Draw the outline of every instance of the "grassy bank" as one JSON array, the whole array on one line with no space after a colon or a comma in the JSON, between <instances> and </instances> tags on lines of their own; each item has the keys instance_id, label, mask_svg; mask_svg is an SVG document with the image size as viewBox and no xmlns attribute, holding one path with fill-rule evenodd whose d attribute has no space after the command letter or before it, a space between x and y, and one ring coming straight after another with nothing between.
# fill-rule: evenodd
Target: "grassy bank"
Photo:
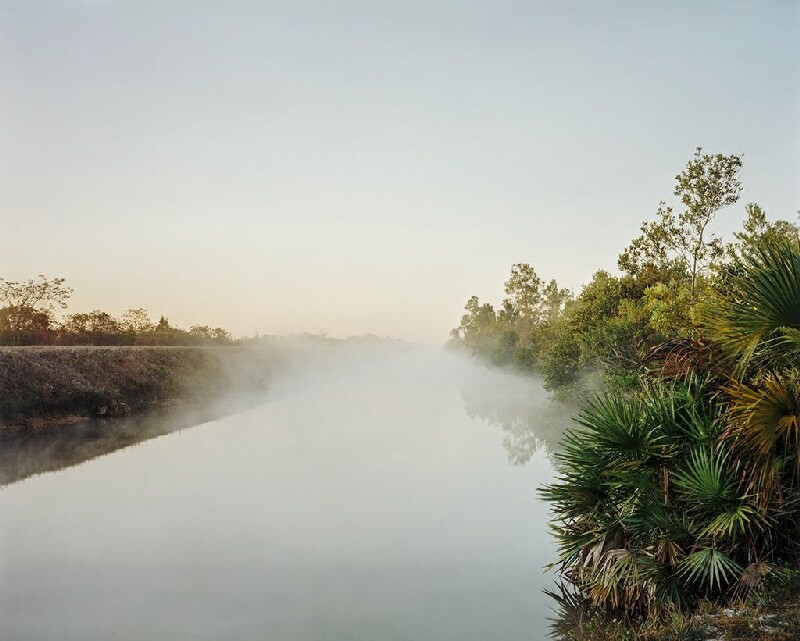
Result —
<instances>
[{"instance_id":1,"label":"grassy bank","mask_svg":"<svg viewBox=\"0 0 800 641\"><path fill-rule=\"evenodd\" d=\"M250 394L266 389L267 362L263 355L238 347L22 347L0 349L0 425L6 428L34 428L67 423L89 417L131 415L150 408L213 400L232 393Z\"/></svg>"}]
</instances>

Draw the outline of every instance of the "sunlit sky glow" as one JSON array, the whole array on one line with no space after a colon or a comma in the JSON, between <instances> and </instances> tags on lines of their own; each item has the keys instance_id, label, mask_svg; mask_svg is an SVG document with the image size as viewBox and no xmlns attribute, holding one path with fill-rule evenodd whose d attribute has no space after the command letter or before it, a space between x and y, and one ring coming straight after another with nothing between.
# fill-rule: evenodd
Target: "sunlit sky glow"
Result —
<instances>
[{"instance_id":1,"label":"sunlit sky glow","mask_svg":"<svg viewBox=\"0 0 800 641\"><path fill-rule=\"evenodd\" d=\"M76 289L68 311L143 307L177 325L218 324L239 335L321 331L340 336L369 332L441 344L471 293L497 302L512 262L530 262L541 275L578 290L597 268L614 269L618 253L672 191L673 179L699 144L709 151L744 154L744 202L721 214L716 229L729 234L743 218L745 201L759 201L773 218L793 218L800 205L800 2L568 2L428 0L292 1L0 0L0 277L18 281L40 273L64 277Z\"/></svg>"}]
</instances>

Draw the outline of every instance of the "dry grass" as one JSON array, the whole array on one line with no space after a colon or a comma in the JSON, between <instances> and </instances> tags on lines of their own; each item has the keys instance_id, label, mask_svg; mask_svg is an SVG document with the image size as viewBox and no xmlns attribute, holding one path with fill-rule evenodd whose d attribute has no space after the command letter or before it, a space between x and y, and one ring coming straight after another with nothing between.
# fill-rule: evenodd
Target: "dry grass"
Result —
<instances>
[{"instance_id":1,"label":"dry grass","mask_svg":"<svg viewBox=\"0 0 800 641\"><path fill-rule=\"evenodd\" d=\"M800 641L800 572L785 569L777 571L764 592L753 595L745 602L727 606L705 601L693 612L674 611L652 619L628 621L612 618L600 612L587 609L579 598L562 593L561 597L554 595L559 603L560 614L554 621L552 638L562 641Z\"/></svg>"},{"instance_id":2,"label":"dry grass","mask_svg":"<svg viewBox=\"0 0 800 641\"><path fill-rule=\"evenodd\" d=\"M246 392L265 388L267 364L254 353L235 347L202 348L198 347L21 347L0 349L0 423L5 427L33 427L73 421L77 417L108 416L123 416L149 408L217 398L233 390Z\"/></svg>"}]
</instances>

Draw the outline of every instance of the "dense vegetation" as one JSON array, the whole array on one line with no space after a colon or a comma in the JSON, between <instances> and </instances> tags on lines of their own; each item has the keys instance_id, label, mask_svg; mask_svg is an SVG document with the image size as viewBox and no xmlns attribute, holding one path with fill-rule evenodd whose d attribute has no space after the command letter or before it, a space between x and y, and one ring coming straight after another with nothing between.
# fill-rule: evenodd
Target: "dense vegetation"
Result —
<instances>
[{"instance_id":1,"label":"dense vegetation","mask_svg":"<svg viewBox=\"0 0 800 641\"><path fill-rule=\"evenodd\" d=\"M555 564L580 600L604 612L627 617L649 617L693 609L702 603L748 599L775 578L797 568L800 557L800 235L797 227L785 221L769 222L757 204L748 205L744 227L728 245L708 229L716 212L735 203L741 193L738 156L704 155L699 149L676 180L675 192L684 208L678 213L662 203L656 221L643 224L640 235L619 255L619 277L600 270L575 299L551 282L545 286L529 265L514 265L500 312L472 297L451 342L482 358L540 372L557 396L581 399L585 408L562 440L556 481L540 490L554 508L553 526L560 553ZM588 370L600 384L600 393L590 395Z\"/></svg>"},{"instance_id":2,"label":"dense vegetation","mask_svg":"<svg viewBox=\"0 0 800 641\"><path fill-rule=\"evenodd\" d=\"M200 325L192 326L188 331L172 326L164 316L154 323L143 308L129 309L118 318L102 310L68 314L60 321L55 318L55 309L66 309L68 300L73 292L72 288L66 286L64 278L50 278L40 275L26 281L10 281L0 278L0 345L225 345L231 342L231 335L223 328Z\"/></svg>"},{"instance_id":3,"label":"dense vegetation","mask_svg":"<svg viewBox=\"0 0 800 641\"><path fill-rule=\"evenodd\" d=\"M737 260L730 274L712 289L706 309L698 317L707 342L693 344L700 357L683 358L684 370L646 380L635 393L608 392L596 398L577 420L581 427L567 432L558 460L559 474L555 482L540 491L554 506L554 529L561 553L556 565L590 605L615 614L656 616L692 608L705 601L724 602L745 600L781 578L796 574L800 554L800 241L783 237L752 248Z\"/></svg>"},{"instance_id":4,"label":"dense vegetation","mask_svg":"<svg viewBox=\"0 0 800 641\"><path fill-rule=\"evenodd\" d=\"M677 177L674 193L681 205L675 208L661 202L655 220L642 224L639 234L619 255L617 275L601 269L576 296L553 281L545 282L529 264L514 264L505 286L506 297L498 309L474 296L467 301L460 325L452 331L449 346L466 350L485 361L539 373L557 398L584 402L598 389L630 389L638 387L642 374L653 366L652 360L667 340L683 339L701 343L706 335L698 323L701 312L710 302L715 291L734 276L740 259L757 248L799 236L797 227L786 221L769 221L761 207L753 203L747 205L744 225L728 244L710 230L716 214L736 203L741 192L740 157L705 154L699 149Z\"/></svg>"}]
</instances>

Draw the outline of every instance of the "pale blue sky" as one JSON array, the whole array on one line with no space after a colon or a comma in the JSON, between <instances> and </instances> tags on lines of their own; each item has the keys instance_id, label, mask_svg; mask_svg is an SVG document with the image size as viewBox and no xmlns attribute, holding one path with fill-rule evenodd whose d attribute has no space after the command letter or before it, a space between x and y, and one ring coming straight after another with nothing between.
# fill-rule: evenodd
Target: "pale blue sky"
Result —
<instances>
[{"instance_id":1,"label":"pale blue sky","mask_svg":"<svg viewBox=\"0 0 800 641\"><path fill-rule=\"evenodd\" d=\"M512 262L530 262L541 275L578 290L597 268L614 269L617 255L662 200L671 198L673 180L698 144L713 152L744 153L744 202L720 216L718 230L729 233L742 218L745 201L759 201L772 217L793 218L800 204L800 2L688 2L378 1L204 2L112 0L0 0L0 278L23 279L38 273L64 276L75 289L71 312L103 307L115 314L139 305L184 327L195 322L225 326L238 335L316 330L341 335L369 332L437 343L445 340L471 293L497 302Z\"/></svg>"}]
</instances>

